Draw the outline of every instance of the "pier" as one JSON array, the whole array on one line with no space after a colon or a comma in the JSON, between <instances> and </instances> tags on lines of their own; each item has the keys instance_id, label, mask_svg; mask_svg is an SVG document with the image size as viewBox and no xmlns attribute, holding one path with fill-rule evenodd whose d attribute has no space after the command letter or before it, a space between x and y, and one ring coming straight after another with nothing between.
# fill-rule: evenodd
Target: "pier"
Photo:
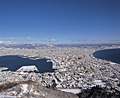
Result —
<instances>
[{"instance_id":1,"label":"pier","mask_svg":"<svg viewBox=\"0 0 120 98\"><path fill-rule=\"evenodd\" d=\"M17 72L28 71L26 72L33 71L39 71L35 65L31 65L29 66L23 66L17 70Z\"/></svg>"}]
</instances>

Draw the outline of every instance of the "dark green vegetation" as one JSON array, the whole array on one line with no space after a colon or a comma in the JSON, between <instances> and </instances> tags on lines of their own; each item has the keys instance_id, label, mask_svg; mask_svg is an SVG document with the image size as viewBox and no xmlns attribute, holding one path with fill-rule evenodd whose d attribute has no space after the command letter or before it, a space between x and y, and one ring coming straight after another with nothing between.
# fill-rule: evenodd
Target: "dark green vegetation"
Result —
<instances>
[{"instance_id":1,"label":"dark green vegetation","mask_svg":"<svg viewBox=\"0 0 120 98\"><path fill-rule=\"evenodd\" d=\"M120 98L120 91L114 89L110 89L110 90L106 88L103 88L99 86L95 86L97 87L93 87L90 89L88 89L84 91L81 93L77 94L79 98Z\"/></svg>"}]
</instances>

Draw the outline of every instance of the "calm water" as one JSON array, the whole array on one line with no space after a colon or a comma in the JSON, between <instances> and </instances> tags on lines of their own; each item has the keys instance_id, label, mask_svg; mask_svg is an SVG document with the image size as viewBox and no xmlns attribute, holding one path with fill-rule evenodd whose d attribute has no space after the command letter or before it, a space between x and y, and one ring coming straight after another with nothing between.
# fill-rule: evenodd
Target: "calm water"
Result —
<instances>
[{"instance_id":1,"label":"calm water","mask_svg":"<svg viewBox=\"0 0 120 98\"><path fill-rule=\"evenodd\" d=\"M54 70L52 68L52 62L47 62L47 59L41 59L35 60L31 60L28 58L22 58L18 56L1 56L0 59L0 67L7 67L8 69L8 70L12 71L16 71L18 69L22 66L24 66L35 65L38 69L40 73L47 72L53 72Z\"/></svg>"},{"instance_id":2,"label":"calm water","mask_svg":"<svg viewBox=\"0 0 120 98\"><path fill-rule=\"evenodd\" d=\"M115 49L108 49L97 51L93 53L93 56L100 59L111 61L117 63L119 63L120 65L120 48L118 49L119 48Z\"/></svg>"}]
</instances>

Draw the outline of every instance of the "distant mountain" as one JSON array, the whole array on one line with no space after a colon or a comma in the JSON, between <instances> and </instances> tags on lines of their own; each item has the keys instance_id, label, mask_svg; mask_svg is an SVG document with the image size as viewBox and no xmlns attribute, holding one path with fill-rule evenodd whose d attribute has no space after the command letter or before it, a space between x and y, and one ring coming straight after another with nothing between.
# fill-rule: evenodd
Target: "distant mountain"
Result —
<instances>
[{"instance_id":1,"label":"distant mountain","mask_svg":"<svg viewBox=\"0 0 120 98\"><path fill-rule=\"evenodd\" d=\"M93 46L97 47L104 46L110 46L114 45L118 46L119 45L120 47L120 44L26 44L14 42L6 41L0 41L0 48L21 48L19 49L23 48L32 49L46 47L46 48L50 47L54 47L52 48L57 47L80 47Z\"/></svg>"}]
</instances>

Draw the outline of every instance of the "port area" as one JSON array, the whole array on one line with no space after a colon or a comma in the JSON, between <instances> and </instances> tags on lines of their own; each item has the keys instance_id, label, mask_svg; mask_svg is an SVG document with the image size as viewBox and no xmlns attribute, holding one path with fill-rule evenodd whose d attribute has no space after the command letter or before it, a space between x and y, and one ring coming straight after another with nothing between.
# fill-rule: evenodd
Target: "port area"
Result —
<instances>
[{"instance_id":1,"label":"port area","mask_svg":"<svg viewBox=\"0 0 120 98\"><path fill-rule=\"evenodd\" d=\"M32 72L37 71L38 72L39 71L35 65L30 65L28 66L23 66L18 69L17 72L27 72L34 71Z\"/></svg>"},{"instance_id":2,"label":"port area","mask_svg":"<svg viewBox=\"0 0 120 98\"><path fill-rule=\"evenodd\" d=\"M53 72L35 73L36 72L31 73L19 72L22 71L28 70L38 70L34 67L28 68L28 66L19 69L21 71L15 71L17 72L7 71L0 71L0 84L8 83L9 82L22 81L26 81L31 80L39 83L47 87L52 87L53 83L52 81L55 80L56 85L56 89L83 89L90 88L94 86L98 85L109 88L114 88L120 90L120 64L115 63L108 61L99 59L94 57L93 54L96 51L104 49L120 48L119 46L87 46L83 47L50 47L31 49L10 49L4 48L6 49L0 49L0 56L11 55L19 55L25 57L33 57L49 59L48 62L52 62L53 64L53 69L57 69Z\"/></svg>"}]
</instances>

